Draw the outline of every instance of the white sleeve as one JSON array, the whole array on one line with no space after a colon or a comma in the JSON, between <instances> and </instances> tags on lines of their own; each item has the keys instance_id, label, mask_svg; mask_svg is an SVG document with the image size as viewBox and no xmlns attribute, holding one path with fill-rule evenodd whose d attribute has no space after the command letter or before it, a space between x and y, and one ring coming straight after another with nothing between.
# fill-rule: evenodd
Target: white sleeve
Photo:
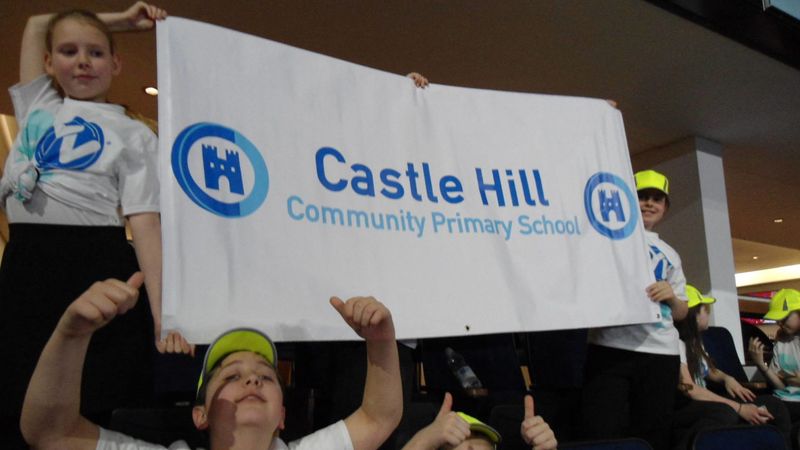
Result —
<instances>
[{"instance_id":1,"label":"white sleeve","mask_svg":"<svg viewBox=\"0 0 800 450\"><path fill-rule=\"evenodd\" d=\"M337 450L353 450L353 445L348 431L344 421L340 421L317 431L296 441L292 441L288 445L291 450L312 450L316 449Z\"/></svg>"},{"instance_id":2,"label":"white sleeve","mask_svg":"<svg viewBox=\"0 0 800 450\"><path fill-rule=\"evenodd\" d=\"M15 117L18 125L21 129L29 113L32 105L39 104L44 105L52 103L60 103L63 101L58 93L52 86L51 79L48 75L44 74L25 84L16 84L9 89L9 93L11 97L15 113Z\"/></svg>"},{"instance_id":3,"label":"white sleeve","mask_svg":"<svg viewBox=\"0 0 800 450\"><path fill-rule=\"evenodd\" d=\"M121 433L105 429L101 427L96 450L190 450L187 444L183 441L178 441L174 443L168 448L158 445L138 440Z\"/></svg>"}]
</instances>

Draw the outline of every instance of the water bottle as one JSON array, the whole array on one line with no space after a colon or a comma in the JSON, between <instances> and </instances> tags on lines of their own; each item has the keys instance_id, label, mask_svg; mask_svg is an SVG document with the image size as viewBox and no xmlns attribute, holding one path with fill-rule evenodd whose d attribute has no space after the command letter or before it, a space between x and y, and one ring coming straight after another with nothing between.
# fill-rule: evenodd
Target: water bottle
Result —
<instances>
[{"instance_id":1,"label":"water bottle","mask_svg":"<svg viewBox=\"0 0 800 450\"><path fill-rule=\"evenodd\" d=\"M467 365L462 355L456 352L452 348L448 347L445 350L445 354L448 366L461 385L465 390L482 388L482 384L469 365Z\"/></svg>"}]
</instances>

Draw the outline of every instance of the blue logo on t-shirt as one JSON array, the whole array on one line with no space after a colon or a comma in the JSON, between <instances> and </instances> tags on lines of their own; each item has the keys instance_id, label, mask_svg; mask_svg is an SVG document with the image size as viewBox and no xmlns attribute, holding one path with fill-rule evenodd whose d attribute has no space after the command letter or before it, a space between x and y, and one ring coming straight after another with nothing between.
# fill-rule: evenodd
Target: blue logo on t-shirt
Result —
<instances>
[{"instance_id":1,"label":"blue logo on t-shirt","mask_svg":"<svg viewBox=\"0 0 800 450\"><path fill-rule=\"evenodd\" d=\"M179 134L173 145L171 159L172 169L178 183L190 199L199 206L217 215L225 217L242 217L250 214L259 208L266 198L269 184L268 170L261 153L248 139L233 129L213 123L197 123L186 128Z\"/></svg>"},{"instance_id":2,"label":"blue logo on t-shirt","mask_svg":"<svg viewBox=\"0 0 800 450\"><path fill-rule=\"evenodd\" d=\"M82 170L92 165L102 154L104 147L104 135L101 127L95 123L89 122L78 116L58 127L60 132L56 133L55 128L51 126L38 141L34 154L37 165L40 169L59 169Z\"/></svg>"},{"instance_id":3,"label":"blue logo on t-shirt","mask_svg":"<svg viewBox=\"0 0 800 450\"><path fill-rule=\"evenodd\" d=\"M623 239L629 236L635 228L638 219L638 201L628 186L619 176L605 172L598 172L588 180L584 190L584 205L589 220L593 228L602 235L615 240Z\"/></svg>"}]
</instances>

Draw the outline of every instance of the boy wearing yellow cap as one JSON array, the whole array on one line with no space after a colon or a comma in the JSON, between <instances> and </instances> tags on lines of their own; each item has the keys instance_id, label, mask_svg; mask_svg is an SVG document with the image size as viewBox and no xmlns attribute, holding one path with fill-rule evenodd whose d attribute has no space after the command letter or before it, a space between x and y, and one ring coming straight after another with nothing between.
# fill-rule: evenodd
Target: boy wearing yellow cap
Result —
<instances>
[{"instance_id":1,"label":"boy wearing yellow cap","mask_svg":"<svg viewBox=\"0 0 800 450\"><path fill-rule=\"evenodd\" d=\"M356 297L344 302L334 296L330 303L354 330L366 340L368 367L362 405L347 418L287 446L277 435L284 426L284 412L282 393L275 368L276 355L274 346L266 335L251 329L237 329L224 334L209 347L198 386L198 404L192 412L196 428L208 431L210 450L315 449L377 449L396 427L402 415L402 393L393 322L389 310L374 298ZM128 450L155 450L164 448L99 428L80 415L80 392L83 361L91 335L119 314L125 314L136 302L143 277L138 271L128 281L110 280L96 283L68 307L42 353L31 380L24 402L21 426L26 441L34 448L105 450L124 448ZM181 440L170 446L169 450L188 450L188 446Z\"/></svg>"},{"instance_id":2,"label":"boy wearing yellow cap","mask_svg":"<svg viewBox=\"0 0 800 450\"><path fill-rule=\"evenodd\" d=\"M640 210L650 257L650 264L657 281L644 289L650 300L659 304L661 310L658 322L596 329L590 330L586 367L586 379L583 390L582 421L587 437L595 439L634 436L646 440L657 450L669 448L669 427L674 401L674 391L677 384L679 363L678 334L672 320L682 320L687 311L686 300L676 293L685 293L685 279L679 254L652 230L663 218L669 207L669 183L667 177L653 169L635 173Z\"/></svg>"},{"instance_id":3,"label":"boy wearing yellow cap","mask_svg":"<svg viewBox=\"0 0 800 450\"><path fill-rule=\"evenodd\" d=\"M453 400L450 393L445 393L444 399L436 418L433 422L415 434L401 450L435 450L439 449L458 450L495 450L502 439L500 434L497 430L478 419L461 412L452 411ZM555 450L558 444L552 430L542 417L534 415L534 405L532 396L528 395L524 398L525 406L525 412L523 421L520 427L520 431L523 441L531 446L532 450Z\"/></svg>"}]
</instances>

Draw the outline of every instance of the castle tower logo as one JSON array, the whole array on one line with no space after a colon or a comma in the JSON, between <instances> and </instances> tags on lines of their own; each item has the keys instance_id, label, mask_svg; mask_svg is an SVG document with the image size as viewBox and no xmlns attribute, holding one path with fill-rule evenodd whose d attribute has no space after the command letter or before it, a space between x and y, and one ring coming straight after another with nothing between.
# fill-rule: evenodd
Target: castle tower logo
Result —
<instances>
[{"instance_id":1,"label":"castle tower logo","mask_svg":"<svg viewBox=\"0 0 800 450\"><path fill-rule=\"evenodd\" d=\"M186 194L195 204L208 211L219 216L233 218L246 216L257 210L266 199L269 186L269 179L267 166L259 150L245 137L233 129L217 124L204 122L192 125L181 131L172 146L171 163L176 180Z\"/></svg>"},{"instance_id":2,"label":"castle tower logo","mask_svg":"<svg viewBox=\"0 0 800 450\"><path fill-rule=\"evenodd\" d=\"M593 228L601 234L611 239L618 240L626 238L633 232L638 220L638 200L626 183L619 176L605 172L597 172L587 181L584 191L584 205L589 220Z\"/></svg>"}]
</instances>

